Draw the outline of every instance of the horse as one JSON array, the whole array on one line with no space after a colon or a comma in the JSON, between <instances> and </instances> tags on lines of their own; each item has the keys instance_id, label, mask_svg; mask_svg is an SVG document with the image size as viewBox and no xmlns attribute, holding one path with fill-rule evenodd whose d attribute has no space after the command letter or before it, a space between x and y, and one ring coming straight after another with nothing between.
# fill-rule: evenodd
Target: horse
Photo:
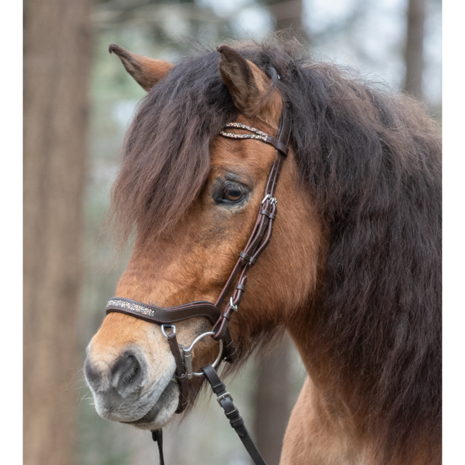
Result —
<instances>
[{"instance_id":1,"label":"horse","mask_svg":"<svg viewBox=\"0 0 465 465\"><path fill-rule=\"evenodd\" d=\"M275 38L262 42L236 42L213 49L205 48L175 64L134 54L114 44L110 46L131 76L147 91L125 137L121 169L112 187L109 223L120 246L134 237L133 252L116 288L116 296L163 308L181 306L191 301L216 302L253 230L270 171L277 157L275 148L252 137L244 137L246 126L276 137L285 102L291 113L289 151L274 192L278 207L271 241L248 274L247 291L237 311L228 314L230 335L235 344L234 361L226 367L226 375L237 370L254 351L260 352L286 329L301 356L307 376L288 423L281 455L281 465L326 464L441 464L441 140L439 127L421 104L405 94L397 94L338 65L313 60L306 49L293 41ZM173 421L180 402L180 388L174 377L178 365L159 325L122 313L110 312L88 346L84 371L100 417L153 431ZM213 330L209 319L199 316L175 323L179 346L187 348L197 336ZM222 352L214 338L203 338L192 351L192 367L197 372ZM187 412L192 409L205 378L200 375L188 381ZM220 137L226 125L236 138Z\"/></svg>"}]
</instances>

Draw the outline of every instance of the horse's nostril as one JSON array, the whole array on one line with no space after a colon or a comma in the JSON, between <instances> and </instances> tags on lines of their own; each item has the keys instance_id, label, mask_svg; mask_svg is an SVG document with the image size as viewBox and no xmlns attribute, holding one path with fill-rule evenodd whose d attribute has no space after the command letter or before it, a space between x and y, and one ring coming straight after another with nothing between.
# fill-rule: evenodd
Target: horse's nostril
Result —
<instances>
[{"instance_id":1,"label":"horse's nostril","mask_svg":"<svg viewBox=\"0 0 465 465\"><path fill-rule=\"evenodd\" d=\"M142 386L143 382L143 364L138 356L133 351L127 351L119 356L110 368L106 363L91 362L88 357L85 363L84 370L87 382L96 392L111 394L117 394L124 396L131 393Z\"/></svg>"},{"instance_id":2,"label":"horse's nostril","mask_svg":"<svg viewBox=\"0 0 465 465\"><path fill-rule=\"evenodd\" d=\"M132 353L126 353L121 356L118 359L111 369L112 375L112 386L118 390L118 391L123 390L133 384L140 378L141 372L141 365L136 356Z\"/></svg>"}]
</instances>

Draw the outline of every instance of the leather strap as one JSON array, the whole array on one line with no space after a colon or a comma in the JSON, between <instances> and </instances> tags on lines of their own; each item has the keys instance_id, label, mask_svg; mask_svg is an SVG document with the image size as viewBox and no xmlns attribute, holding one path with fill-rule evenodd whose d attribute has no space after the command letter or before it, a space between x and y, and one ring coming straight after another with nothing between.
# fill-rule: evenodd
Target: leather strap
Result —
<instances>
[{"instance_id":1,"label":"leather strap","mask_svg":"<svg viewBox=\"0 0 465 465\"><path fill-rule=\"evenodd\" d=\"M274 146L277 150L286 155L287 155L288 151L288 146L284 144L284 143L269 136L271 140L267 143L269 143Z\"/></svg>"},{"instance_id":2,"label":"leather strap","mask_svg":"<svg viewBox=\"0 0 465 465\"><path fill-rule=\"evenodd\" d=\"M279 138L277 139L257 129L247 125L240 123L235 122L233 123L228 123L225 128L239 129L243 129L250 132L255 134L242 134L232 133L221 131L218 134L224 137L236 139L256 139L271 145L284 154L287 155L288 151L288 147L287 143L283 143Z\"/></svg>"},{"instance_id":3,"label":"leather strap","mask_svg":"<svg viewBox=\"0 0 465 465\"><path fill-rule=\"evenodd\" d=\"M210 363L202 369L215 394L216 394L218 402L223 409L225 414L229 421L231 426L238 435L253 461L255 465L266 465L266 463L257 447L250 436L248 431L245 426L244 421L240 415L238 410L233 402L232 396L226 390L226 386L221 381L217 373Z\"/></svg>"},{"instance_id":4,"label":"leather strap","mask_svg":"<svg viewBox=\"0 0 465 465\"><path fill-rule=\"evenodd\" d=\"M176 365L175 376L179 387L180 393L178 405L176 413L182 413L188 405L188 383L187 374L185 370L183 360L180 352L179 347L176 336L177 335L173 332L168 334L167 338L170 348L175 360Z\"/></svg>"},{"instance_id":5,"label":"leather strap","mask_svg":"<svg viewBox=\"0 0 465 465\"><path fill-rule=\"evenodd\" d=\"M159 307L143 303L130 299L118 297L114 297L107 302L106 313L117 312L128 314L147 321L159 324L171 324L195 317L205 317L212 323L216 322L220 315L220 311L215 305L210 302L204 301L199 301L193 302L179 306L171 307Z\"/></svg>"},{"instance_id":6,"label":"leather strap","mask_svg":"<svg viewBox=\"0 0 465 465\"><path fill-rule=\"evenodd\" d=\"M261 140L274 146L277 150L277 159L273 164L269 174L265 190L264 198L267 199L259 212L254 229L243 252L252 257L251 263L248 267L255 263L256 259L262 252L268 243L271 236L272 224L265 244L260 249L258 255L249 252L256 252L266 231L268 226L268 222L263 220L264 211L266 216L273 215L275 216L269 220L274 220L276 213L276 208L270 211L271 201L274 197L276 187L283 163L287 155L288 151L291 129L291 123L292 119L290 111L290 102L283 96L283 107L280 119L278 132L276 139L256 129L240 123L229 123L226 127L241 129L254 132L254 135L240 134L233 134L222 131L220 133L223 137L236 139L249 138ZM220 308L223 302L238 274L245 266L244 258L240 257L232 271L226 283L215 304L216 308ZM223 315L229 311L227 307L223 312ZM220 338L215 336L216 339Z\"/></svg>"},{"instance_id":7,"label":"leather strap","mask_svg":"<svg viewBox=\"0 0 465 465\"><path fill-rule=\"evenodd\" d=\"M163 448L163 434L162 429L158 429L160 430L156 430L152 431L152 437L153 441L157 443L159 452L159 465L165 465L164 459Z\"/></svg>"},{"instance_id":8,"label":"leather strap","mask_svg":"<svg viewBox=\"0 0 465 465\"><path fill-rule=\"evenodd\" d=\"M225 297L230 291L230 287L236 280L238 274L241 273L231 300L227 304L220 318L214 326L213 331L215 332L214 339L218 340L223 339L228 330L228 324L232 315L232 311L236 310L244 295L248 270L254 265L259 257L270 241L274 222L277 211L276 200L274 197L275 188L281 169L284 157L278 153L278 157L271 168L263 201L253 230L245 249L239 254L239 258L224 287L215 304L216 307L220 307Z\"/></svg>"},{"instance_id":9,"label":"leather strap","mask_svg":"<svg viewBox=\"0 0 465 465\"><path fill-rule=\"evenodd\" d=\"M113 297L107 302L106 314L115 312L125 314L131 316L153 323L160 324L171 324L196 317L206 317L213 325L217 322L221 315L220 309L210 302L204 301L198 301L174 307L158 307L130 299L118 297ZM237 349L228 329L223 338L224 346L224 359L231 363L237 358Z\"/></svg>"}]
</instances>

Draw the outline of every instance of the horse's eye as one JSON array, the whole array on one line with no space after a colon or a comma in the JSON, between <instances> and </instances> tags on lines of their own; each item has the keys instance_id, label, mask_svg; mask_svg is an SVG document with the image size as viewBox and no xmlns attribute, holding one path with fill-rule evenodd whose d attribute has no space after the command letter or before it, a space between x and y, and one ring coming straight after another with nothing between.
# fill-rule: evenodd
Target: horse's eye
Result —
<instances>
[{"instance_id":1,"label":"horse's eye","mask_svg":"<svg viewBox=\"0 0 465 465\"><path fill-rule=\"evenodd\" d=\"M242 199L245 193L244 192L240 187L235 184L226 184L223 190L223 199L224 199L231 202L237 202Z\"/></svg>"}]
</instances>

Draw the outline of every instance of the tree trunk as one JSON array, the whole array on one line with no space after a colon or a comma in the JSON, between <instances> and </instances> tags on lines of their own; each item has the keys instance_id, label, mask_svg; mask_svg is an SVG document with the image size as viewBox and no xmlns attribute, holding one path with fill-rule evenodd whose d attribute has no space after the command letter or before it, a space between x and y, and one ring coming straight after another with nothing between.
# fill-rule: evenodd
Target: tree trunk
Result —
<instances>
[{"instance_id":1,"label":"tree trunk","mask_svg":"<svg viewBox=\"0 0 465 465\"><path fill-rule=\"evenodd\" d=\"M258 370L259 370L255 395L255 436L258 447L268 465L278 465L279 463L283 440L291 410L289 403L290 383L290 352L289 347L290 341L287 335L272 348L270 347L266 356L257 360Z\"/></svg>"},{"instance_id":2,"label":"tree trunk","mask_svg":"<svg viewBox=\"0 0 465 465\"><path fill-rule=\"evenodd\" d=\"M301 41L307 41L308 37L303 26L302 18L303 12L303 0L269 0L270 10L276 19L276 31L284 29L291 28L294 36Z\"/></svg>"},{"instance_id":3,"label":"tree trunk","mask_svg":"<svg viewBox=\"0 0 465 465\"><path fill-rule=\"evenodd\" d=\"M87 109L87 83L90 65L90 0L26 0L24 8L24 260L24 465L65 465L74 463L76 390L74 385L80 371L77 354L77 324L78 294L81 275L80 247L82 223L82 202L86 149Z\"/></svg>"},{"instance_id":4,"label":"tree trunk","mask_svg":"<svg viewBox=\"0 0 465 465\"><path fill-rule=\"evenodd\" d=\"M422 79L424 63L423 50L425 17L426 13L426 0L409 0L407 18L407 38L405 50L406 78L405 79L404 90L417 98L421 101L423 97L422 86Z\"/></svg>"}]
</instances>

